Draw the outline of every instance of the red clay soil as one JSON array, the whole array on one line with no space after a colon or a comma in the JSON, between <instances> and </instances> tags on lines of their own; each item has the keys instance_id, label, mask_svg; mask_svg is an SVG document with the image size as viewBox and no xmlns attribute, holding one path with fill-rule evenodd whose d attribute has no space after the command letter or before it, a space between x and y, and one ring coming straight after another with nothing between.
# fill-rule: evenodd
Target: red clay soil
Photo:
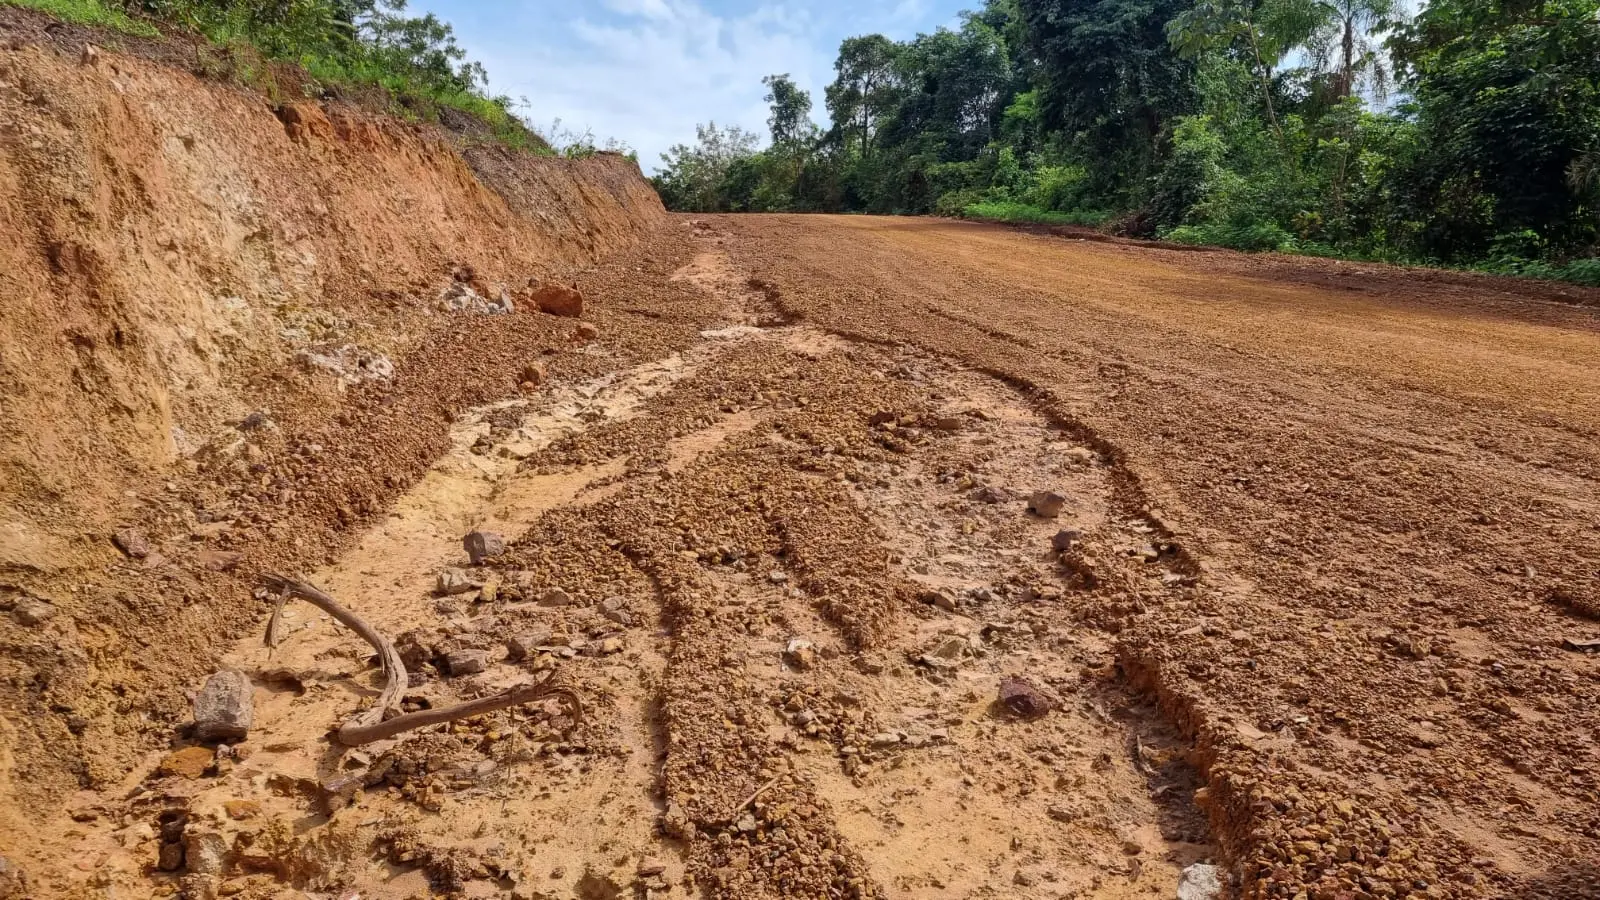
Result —
<instances>
[{"instance_id":1,"label":"red clay soil","mask_svg":"<svg viewBox=\"0 0 1600 900\"><path fill-rule=\"evenodd\" d=\"M1009 380L1117 462L1124 508L1156 519L1200 575L1194 588L1148 597L1115 627L1126 676L1151 690L1196 741L1215 838L1244 865L1248 897L1443 896L1600 897L1599 658L1570 648L1600 638L1600 322L1594 309L1529 298L1554 291L1591 304L1596 292L1491 279L1431 278L1381 267L1154 250L1027 235L1003 228L927 220L808 217L742 217L716 220L731 232L730 252L792 316L814 326L874 341L906 342Z\"/></svg>"}]
</instances>

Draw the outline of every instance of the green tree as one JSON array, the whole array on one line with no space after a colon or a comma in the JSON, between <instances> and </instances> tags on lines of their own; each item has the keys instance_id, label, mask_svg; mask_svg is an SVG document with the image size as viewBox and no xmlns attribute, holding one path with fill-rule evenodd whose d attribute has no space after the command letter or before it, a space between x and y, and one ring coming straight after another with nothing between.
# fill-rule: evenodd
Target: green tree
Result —
<instances>
[{"instance_id":1,"label":"green tree","mask_svg":"<svg viewBox=\"0 0 1600 900\"><path fill-rule=\"evenodd\" d=\"M697 140L696 145L677 144L661 155L663 166L653 181L665 204L671 209L698 212L729 211L737 198L730 197L727 181L731 172L749 179L748 161L755 155L759 139L756 135L737 126L721 128L713 122L696 126ZM747 197L753 186L744 192Z\"/></svg>"},{"instance_id":2,"label":"green tree","mask_svg":"<svg viewBox=\"0 0 1600 900\"><path fill-rule=\"evenodd\" d=\"M1468 260L1488 254L1531 257L1591 252L1596 238L1596 201L1584 175L1600 143L1600 3L1595 0L1555 0L1515 5L1466 0L1434 0L1392 41L1396 57L1409 77L1420 145L1414 162L1395 174L1408 203L1428 221L1418 234L1418 251L1443 259Z\"/></svg>"},{"instance_id":3,"label":"green tree","mask_svg":"<svg viewBox=\"0 0 1600 900\"><path fill-rule=\"evenodd\" d=\"M812 100L809 93L798 87L787 73L765 76L761 82L769 89L764 99L772 106L768 122L774 146L793 146L812 136L815 126L809 118L812 107Z\"/></svg>"},{"instance_id":4,"label":"green tree","mask_svg":"<svg viewBox=\"0 0 1600 900\"><path fill-rule=\"evenodd\" d=\"M1060 132L1089 167L1097 191L1117 204L1132 204L1156 169L1160 139L1175 118L1194 112L1197 104L1193 62L1180 58L1167 39L1166 24L1187 8L1187 0L1017 0L1029 52L1038 62L1037 80L1045 126Z\"/></svg>"},{"instance_id":5,"label":"green tree","mask_svg":"<svg viewBox=\"0 0 1600 900\"><path fill-rule=\"evenodd\" d=\"M891 109L897 98L898 83L896 79L895 61L898 49L896 44L881 34L847 38L841 45L835 65L836 78L825 90L826 106L843 143L857 145L862 156L870 156L872 141L881 118Z\"/></svg>"}]
</instances>

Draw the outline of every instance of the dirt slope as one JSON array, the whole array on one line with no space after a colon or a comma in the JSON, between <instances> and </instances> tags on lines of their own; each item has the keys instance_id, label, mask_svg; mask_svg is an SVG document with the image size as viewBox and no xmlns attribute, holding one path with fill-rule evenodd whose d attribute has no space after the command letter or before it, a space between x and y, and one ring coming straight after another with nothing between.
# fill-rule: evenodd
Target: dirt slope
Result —
<instances>
[{"instance_id":1,"label":"dirt slope","mask_svg":"<svg viewBox=\"0 0 1600 900\"><path fill-rule=\"evenodd\" d=\"M152 746L163 746L193 684L235 632L253 624L252 582L262 565L296 566L331 552L350 528L378 513L447 445L449 420L459 408L513 394L527 362L575 346L574 320L542 315L525 301L530 284L570 278L599 258L631 247L666 219L658 198L632 162L613 155L570 161L467 145L436 129L372 117L350 106L275 105L259 94L199 79L173 66L107 50L84 54L85 32L7 7L0 19L0 605L11 611L0 631L0 777L12 836L71 790L111 785ZM150 544L132 556L119 551L112 537L131 527ZM519 311L498 316L502 291Z\"/></svg>"}]
</instances>

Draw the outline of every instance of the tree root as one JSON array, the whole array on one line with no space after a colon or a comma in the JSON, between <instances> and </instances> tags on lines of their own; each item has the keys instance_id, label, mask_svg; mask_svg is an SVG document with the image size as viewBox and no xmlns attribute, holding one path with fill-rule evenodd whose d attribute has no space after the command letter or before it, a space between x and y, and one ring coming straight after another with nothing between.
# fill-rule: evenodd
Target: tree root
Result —
<instances>
[{"instance_id":1,"label":"tree root","mask_svg":"<svg viewBox=\"0 0 1600 900\"><path fill-rule=\"evenodd\" d=\"M354 715L339 728L335 736L342 745L353 747L392 737L403 732L550 698L565 700L576 726L582 717L582 700L574 690L553 684L553 672L539 682L518 685L498 694L440 709L431 709L405 714L398 714L401 697L408 684L408 676L403 661L393 644L369 624L319 589L301 580L270 574L262 577L267 586L281 596L268 625L266 645L275 648L281 641L281 612L287 600L298 597L319 608L353 631L377 651L385 678L384 688L373 706Z\"/></svg>"}]
</instances>

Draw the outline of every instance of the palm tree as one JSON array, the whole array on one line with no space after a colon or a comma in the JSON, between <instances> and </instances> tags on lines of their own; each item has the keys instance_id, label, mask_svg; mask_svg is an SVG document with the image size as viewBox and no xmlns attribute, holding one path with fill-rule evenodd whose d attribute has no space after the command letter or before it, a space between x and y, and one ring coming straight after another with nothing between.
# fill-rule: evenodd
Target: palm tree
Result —
<instances>
[{"instance_id":1,"label":"palm tree","mask_svg":"<svg viewBox=\"0 0 1600 900\"><path fill-rule=\"evenodd\" d=\"M1307 51L1315 68L1328 73L1331 98L1335 103L1353 95L1358 85L1380 99L1386 95L1389 82L1388 62L1376 37L1393 26L1406 13L1399 0L1320 0L1317 4L1320 22L1307 42Z\"/></svg>"}]
</instances>

